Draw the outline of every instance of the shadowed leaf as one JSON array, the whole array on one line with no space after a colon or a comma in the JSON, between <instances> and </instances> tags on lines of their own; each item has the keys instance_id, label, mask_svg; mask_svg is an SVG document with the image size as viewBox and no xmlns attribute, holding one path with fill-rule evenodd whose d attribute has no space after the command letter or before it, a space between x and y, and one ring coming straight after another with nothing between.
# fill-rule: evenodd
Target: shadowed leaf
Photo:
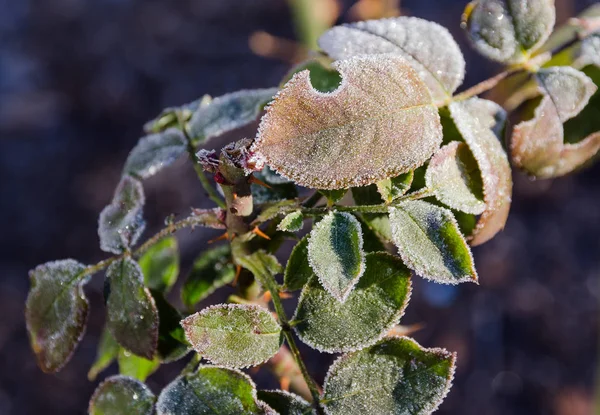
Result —
<instances>
[{"instance_id":1,"label":"shadowed leaf","mask_svg":"<svg viewBox=\"0 0 600 415\"><path fill-rule=\"evenodd\" d=\"M307 235L301 239L292 250L285 269L284 276L284 287L286 291L294 291L302 288L308 281L313 274L312 268L310 266L308 258L308 245L309 235Z\"/></svg>"},{"instance_id":2,"label":"shadowed leaf","mask_svg":"<svg viewBox=\"0 0 600 415\"><path fill-rule=\"evenodd\" d=\"M334 190L319 190L319 194L320 192L327 200L329 205L333 205L338 202L344 197L347 192L348 189L336 189Z\"/></svg>"},{"instance_id":3,"label":"shadowed leaf","mask_svg":"<svg viewBox=\"0 0 600 415\"><path fill-rule=\"evenodd\" d=\"M187 355L191 348L186 340L184 331L180 324L182 317L181 313L167 301L162 293L151 289L152 296L155 302L159 317L158 341L157 348L157 355L162 363L168 363L176 361Z\"/></svg>"},{"instance_id":4,"label":"shadowed leaf","mask_svg":"<svg viewBox=\"0 0 600 415\"><path fill-rule=\"evenodd\" d=\"M380 181L376 184L378 190L382 198L386 203L390 203L399 197L405 194L410 188L413 178L414 174L412 171L392 178L388 178Z\"/></svg>"},{"instance_id":5,"label":"shadowed leaf","mask_svg":"<svg viewBox=\"0 0 600 415\"><path fill-rule=\"evenodd\" d=\"M145 285L151 289L162 291L168 291L176 281L179 273L179 257L177 240L173 237L168 237L161 240L150 248L139 260L139 264L142 270L144 277Z\"/></svg>"},{"instance_id":6,"label":"shadowed leaf","mask_svg":"<svg viewBox=\"0 0 600 415\"><path fill-rule=\"evenodd\" d=\"M157 356L154 359L150 360L137 356L126 350L121 348L118 354L117 360L119 367L119 372L121 375L130 377L138 380L144 382L146 378L156 371L160 366L160 361Z\"/></svg>"},{"instance_id":7,"label":"shadowed leaf","mask_svg":"<svg viewBox=\"0 0 600 415\"><path fill-rule=\"evenodd\" d=\"M284 217L278 225L277 228L278 230L290 232L296 232L302 229L304 217L301 211L297 211L289 214Z\"/></svg>"},{"instance_id":8,"label":"shadowed leaf","mask_svg":"<svg viewBox=\"0 0 600 415\"><path fill-rule=\"evenodd\" d=\"M154 175L163 168L170 165L185 152L187 143L183 134L179 129L171 128L163 132L142 137L138 143L132 150L129 155L124 167L124 172L144 179Z\"/></svg>"},{"instance_id":9,"label":"shadowed leaf","mask_svg":"<svg viewBox=\"0 0 600 415\"><path fill-rule=\"evenodd\" d=\"M139 381L125 376L112 376L99 385L95 391L90 401L88 412L91 415L152 415L155 397L148 387Z\"/></svg>"},{"instance_id":10,"label":"shadowed leaf","mask_svg":"<svg viewBox=\"0 0 600 415\"><path fill-rule=\"evenodd\" d=\"M282 390L259 390L257 393L258 399L266 403L280 415L310 415L313 413L311 405L301 397L292 393Z\"/></svg>"},{"instance_id":11,"label":"shadowed leaf","mask_svg":"<svg viewBox=\"0 0 600 415\"><path fill-rule=\"evenodd\" d=\"M95 361L88 372L88 380L94 381L99 373L103 371L117 358L120 347L119 345L106 327L105 327L102 332L98 347Z\"/></svg>"},{"instance_id":12,"label":"shadowed leaf","mask_svg":"<svg viewBox=\"0 0 600 415\"><path fill-rule=\"evenodd\" d=\"M392 240L389 219L387 214L364 213L360 215L362 219L368 226L374 232L383 240L388 242ZM374 205L384 203L375 183L371 185L360 187L354 187L351 189L353 198L357 205Z\"/></svg>"},{"instance_id":13,"label":"shadowed leaf","mask_svg":"<svg viewBox=\"0 0 600 415\"><path fill-rule=\"evenodd\" d=\"M258 179L268 184L268 187L256 184L251 184L251 190L254 204L259 204L275 202L290 199L294 199L299 195L296 187L293 183L271 171L268 166L265 166L261 172L255 172L254 176Z\"/></svg>"}]
</instances>

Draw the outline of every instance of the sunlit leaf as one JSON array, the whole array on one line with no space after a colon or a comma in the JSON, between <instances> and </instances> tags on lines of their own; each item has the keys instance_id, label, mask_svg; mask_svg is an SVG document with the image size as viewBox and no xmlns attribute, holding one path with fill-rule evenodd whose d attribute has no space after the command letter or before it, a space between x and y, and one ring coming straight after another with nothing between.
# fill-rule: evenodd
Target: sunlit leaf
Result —
<instances>
[{"instance_id":1,"label":"sunlit leaf","mask_svg":"<svg viewBox=\"0 0 600 415\"><path fill-rule=\"evenodd\" d=\"M388 242L392 240L391 232L388 215L387 214L363 213L361 216L362 219L369 227L373 231L382 239ZM383 203L382 198L375 184L361 187L354 187L351 189L353 198L357 205L374 205Z\"/></svg>"},{"instance_id":2,"label":"sunlit leaf","mask_svg":"<svg viewBox=\"0 0 600 415\"><path fill-rule=\"evenodd\" d=\"M465 71L465 61L458 46L447 29L435 23L412 17L397 17L386 19L366 21L335 27L326 32L319 40L319 46L334 59L346 59L353 56L388 53L397 54L408 60L416 69L436 100L446 98L451 95L462 82Z\"/></svg>"},{"instance_id":3,"label":"sunlit leaf","mask_svg":"<svg viewBox=\"0 0 600 415\"><path fill-rule=\"evenodd\" d=\"M437 151L430 161L426 173L427 187L432 190L437 199L449 207L468 213L481 214L485 209L486 205L483 199L481 178L477 163L468 147L465 143L453 141Z\"/></svg>"},{"instance_id":4,"label":"sunlit leaf","mask_svg":"<svg viewBox=\"0 0 600 415\"><path fill-rule=\"evenodd\" d=\"M139 381L125 376L112 376L101 383L95 391L90 401L88 412L91 415L151 415L153 411L155 396L148 387Z\"/></svg>"},{"instance_id":5,"label":"sunlit leaf","mask_svg":"<svg viewBox=\"0 0 600 415\"><path fill-rule=\"evenodd\" d=\"M124 173L145 179L155 174L163 168L170 165L185 152L187 143L183 134L179 129L171 128L163 132L149 135L141 138L137 145L133 148L129 155L124 167Z\"/></svg>"},{"instance_id":6,"label":"sunlit leaf","mask_svg":"<svg viewBox=\"0 0 600 415\"><path fill-rule=\"evenodd\" d=\"M426 87L410 64L400 56L379 55L355 57L333 63L343 78L340 87L331 93L322 93L311 87L308 70L296 74L277 95L262 119L257 137L253 145L254 161L258 164L264 162L281 174L306 187L330 190L365 185L409 171L425 162L441 142L442 133L437 110Z\"/></svg>"},{"instance_id":7,"label":"sunlit leaf","mask_svg":"<svg viewBox=\"0 0 600 415\"><path fill-rule=\"evenodd\" d=\"M375 343L398 323L409 300L411 288L410 279L410 272L399 259L387 253L371 253L366 256L366 268L365 272L345 301L341 303L331 296L323 287L317 279L313 277L303 290L294 318L294 329L302 341L312 347L321 351L332 353L357 350Z\"/></svg>"},{"instance_id":8,"label":"sunlit leaf","mask_svg":"<svg viewBox=\"0 0 600 415\"><path fill-rule=\"evenodd\" d=\"M537 50L549 37L554 26L556 15L554 0L475 0L468 5L463 16L463 24L475 48L482 54L491 59L505 63L519 63L527 60L531 52Z\"/></svg>"},{"instance_id":9,"label":"sunlit leaf","mask_svg":"<svg viewBox=\"0 0 600 415\"><path fill-rule=\"evenodd\" d=\"M82 276L86 266L74 260L69 259L45 263L29 272L31 287L26 303L25 317L31 346L36 356L38 364L43 371L48 373L57 372L67 363L84 334L88 312L88 301L83 292L83 284L88 280Z\"/></svg>"},{"instance_id":10,"label":"sunlit leaf","mask_svg":"<svg viewBox=\"0 0 600 415\"><path fill-rule=\"evenodd\" d=\"M179 273L179 257L177 241L175 237L168 237L161 240L150 248L138 261L143 273L146 287L162 291L168 291L176 281Z\"/></svg>"},{"instance_id":11,"label":"sunlit leaf","mask_svg":"<svg viewBox=\"0 0 600 415\"><path fill-rule=\"evenodd\" d=\"M111 334L109 330L105 327L102 332L97 351L95 361L88 372L88 380L94 381L98 374L106 369L117 357L120 349L119 345Z\"/></svg>"},{"instance_id":12,"label":"sunlit leaf","mask_svg":"<svg viewBox=\"0 0 600 415\"><path fill-rule=\"evenodd\" d=\"M205 358L216 364L239 368L253 366L263 363L276 354L282 343L283 339L280 326L268 309L254 305L222 304L212 306L188 317L181 322L188 340L196 351Z\"/></svg>"},{"instance_id":13,"label":"sunlit leaf","mask_svg":"<svg viewBox=\"0 0 600 415\"><path fill-rule=\"evenodd\" d=\"M323 400L329 415L382 415L397 414L428 415L435 411L449 391L455 370L455 355L443 349L424 349L412 339L390 337L371 347L357 352L345 355L336 360L330 368L325 381Z\"/></svg>"},{"instance_id":14,"label":"sunlit leaf","mask_svg":"<svg viewBox=\"0 0 600 415\"><path fill-rule=\"evenodd\" d=\"M107 312L107 326L119 344L134 354L151 359L153 358L157 347L159 322L157 309L153 297L143 283L143 274L138 264L130 258L126 257L116 261L110 265L106 272L105 291L105 296Z\"/></svg>"},{"instance_id":15,"label":"sunlit leaf","mask_svg":"<svg viewBox=\"0 0 600 415\"><path fill-rule=\"evenodd\" d=\"M281 200L281 201L269 203L262 206L262 209L254 222L259 224L275 218L281 215L286 215L297 210L300 206L298 200Z\"/></svg>"},{"instance_id":16,"label":"sunlit leaf","mask_svg":"<svg viewBox=\"0 0 600 415\"><path fill-rule=\"evenodd\" d=\"M500 106L493 102L477 98L473 98L465 101L455 102L450 104L449 108L451 116L458 130L474 156L480 171L483 188L483 197L486 206L469 238L471 245L478 245L487 241L504 228L510 208L512 193L512 178L510 166L506 153L499 138L504 126L506 115Z\"/></svg>"},{"instance_id":17,"label":"sunlit leaf","mask_svg":"<svg viewBox=\"0 0 600 415\"><path fill-rule=\"evenodd\" d=\"M311 405L301 397L292 393L282 390L259 390L257 393L258 399L266 403L280 415L310 415L313 413Z\"/></svg>"},{"instance_id":18,"label":"sunlit leaf","mask_svg":"<svg viewBox=\"0 0 600 415\"><path fill-rule=\"evenodd\" d=\"M282 231L296 232L302 229L304 217L301 211L295 211L285 216L278 225L278 229Z\"/></svg>"},{"instance_id":19,"label":"sunlit leaf","mask_svg":"<svg viewBox=\"0 0 600 415\"><path fill-rule=\"evenodd\" d=\"M294 291L302 288L308 281L313 274L313 272L308 260L308 244L309 234L299 241L296 246L293 248L287 263L284 274L284 288L288 291Z\"/></svg>"},{"instance_id":20,"label":"sunlit leaf","mask_svg":"<svg viewBox=\"0 0 600 415\"><path fill-rule=\"evenodd\" d=\"M413 178L414 174L412 171L407 173L399 175L400 176L385 179L380 181L376 184L378 190L382 198L386 203L390 203L399 197L405 194L410 188Z\"/></svg>"},{"instance_id":21,"label":"sunlit leaf","mask_svg":"<svg viewBox=\"0 0 600 415\"><path fill-rule=\"evenodd\" d=\"M338 300L343 302L347 298L355 284L363 274L365 269L362 233L360 223L353 215L343 212L331 212L313 227L308 243L308 259L311 267L327 291Z\"/></svg>"},{"instance_id":22,"label":"sunlit leaf","mask_svg":"<svg viewBox=\"0 0 600 415\"><path fill-rule=\"evenodd\" d=\"M209 139L251 123L257 118L265 104L270 101L277 92L277 88L269 88L267 89L242 90L215 98L208 105L200 106L194 112L188 124L188 129L195 142L204 142Z\"/></svg>"},{"instance_id":23,"label":"sunlit leaf","mask_svg":"<svg viewBox=\"0 0 600 415\"><path fill-rule=\"evenodd\" d=\"M138 380L144 382L146 378L156 371L160 366L160 361L157 356L154 359L150 360L137 356L126 350L121 348L119 351L117 359L119 367L119 372L121 375L130 377Z\"/></svg>"},{"instance_id":24,"label":"sunlit leaf","mask_svg":"<svg viewBox=\"0 0 600 415\"><path fill-rule=\"evenodd\" d=\"M210 249L200 254L195 261L191 271L182 289L181 296L182 300L186 307L191 308L218 289L232 282L235 276L235 266L231 263L230 250L229 245L222 245Z\"/></svg>"},{"instance_id":25,"label":"sunlit leaf","mask_svg":"<svg viewBox=\"0 0 600 415\"><path fill-rule=\"evenodd\" d=\"M585 38L581 43L581 44L577 59L578 66L583 67L587 65L595 65L600 67L600 33L596 33Z\"/></svg>"},{"instance_id":26,"label":"sunlit leaf","mask_svg":"<svg viewBox=\"0 0 600 415\"><path fill-rule=\"evenodd\" d=\"M471 252L465 240L451 211L423 201L406 201L394 208L390 208L390 220L394 242L404 263L420 276L440 283L453 284L464 282L477 282L477 277Z\"/></svg>"},{"instance_id":27,"label":"sunlit leaf","mask_svg":"<svg viewBox=\"0 0 600 415\"><path fill-rule=\"evenodd\" d=\"M238 414L249 415L262 415L267 413L257 400L255 385L248 376L237 370L213 366L200 366L196 372L179 377L169 384L160 394L156 407L157 415L200 415L205 414L228 415Z\"/></svg>"},{"instance_id":28,"label":"sunlit leaf","mask_svg":"<svg viewBox=\"0 0 600 415\"><path fill-rule=\"evenodd\" d=\"M142 184L137 180L129 176L124 176L116 189L113 199L110 205L106 206L100 215L99 219L98 232L100 240L100 246L103 251L112 253L119 254L135 244L141 235L145 227L145 222L142 216L142 211L145 200Z\"/></svg>"}]
</instances>

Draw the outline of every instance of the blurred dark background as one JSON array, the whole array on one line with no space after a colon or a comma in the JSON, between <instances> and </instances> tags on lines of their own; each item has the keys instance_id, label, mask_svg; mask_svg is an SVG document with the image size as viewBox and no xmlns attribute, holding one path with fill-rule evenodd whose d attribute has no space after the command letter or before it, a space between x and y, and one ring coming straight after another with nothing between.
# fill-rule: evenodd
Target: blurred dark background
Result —
<instances>
[{"instance_id":1,"label":"blurred dark background","mask_svg":"<svg viewBox=\"0 0 600 415\"><path fill-rule=\"evenodd\" d=\"M45 375L37 368L25 331L23 309L29 283L26 271L45 261L71 257L90 264L105 257L98 247L96 229L98 212L110 201L127 154L141 135L141 125L164 107L188 102L206 93L214 96L244 88L276 86L295 59L293 44L280 39L295 39L292 12L285 0L0 0L0 414L82 414L96 384L86 379L104 319L100 274L86 288L92 304L87 333L70 363L58 375ZM440 286L418 280L403 324L425 323L414 336L424 347L444 346L459 353L455 385L438 414L485 415L583 415L593 413L600 292L600 163L593 167L559 180L532 182L516 172L512 213L504 233L474 251L482 285ZM208 206L188 162L182 161L146 182L148 235L159 229L168 213L186 214L191 206ZM467 62L466 87L475 84L500 68L472 53L458 24L466 0L405 0L400 4L402 13L432 20L449 28L463 49ZM183 275L213 233L198 231L179 233ZM333 357L304 349L310 369L320 383ZM592 4L593 0L557 1L559 23ZM183 365L176 363L162 368L147 381L156 393ZM339 1L338 22L351 20L365 11L353 1ZM214 147L255 132L249 127L212 143ZM268 373L258 375L259 387L277 387Z\"/></svg>"}]
</instances>

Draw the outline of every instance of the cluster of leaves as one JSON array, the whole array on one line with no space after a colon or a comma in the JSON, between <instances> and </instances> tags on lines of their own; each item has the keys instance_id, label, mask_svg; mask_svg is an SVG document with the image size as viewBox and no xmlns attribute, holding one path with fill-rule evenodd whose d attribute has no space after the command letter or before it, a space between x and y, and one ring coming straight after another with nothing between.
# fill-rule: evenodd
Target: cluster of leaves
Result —
<instances>
[{"instance_id":1,"label":"cluster of leaves","mask_svg":"<svg viewBox=\"0 0 600 415\"><path fill-rule=\"evenodd\" d=\"M456 356L442 349L425 349L409 338L393 335L410 298L412 274L446 285L478 281L470 246L487 242L505 226L511 202L512 186L510 163L503 144L508 114L502 105L475 96L503 81L510 92L503 103L517 119L508 146L514 164L534 177L547 178L566 174L588 161L600 148L597 86L600 43L598 6L551 36L556 12L552 0L477 0L466 8L463 24L475 48L485 56L509 65L506 72L458 95L454 94L464 78L465 62L457 44L445 28L422 19L403 17L338 26L326 32L319 41L323 54L294 68L280 88L241 91L213 99L207 96L181 107L169 108L145 126L146 134L129 155L113 200L100 214L98 231L101 249L115 255L91 267L70 259L42 264L30 272L32 288L27 300L26 315L31 344L42 370L55 373L67 362L84 333L89 306L82 287L92 275L105 268L106 325L89 378L93 379L115 360L121 373L102 382L90 400L90 414L310 414L429 414L437 408L450 388ZM168 220L164 229L136 248L145 227L143 181L187 153L216 209L194 211L179 221ZM171 234L179 229L198 226L222 229L228 242L201 252L183 286L180 297L187 311L179 311L164 298L179 277L178 241ZM267 363L278 353L292 354L295 372L309 385L304 397L282 390L260 391L240 369ZM320 352L343 354L332 364L322 389L309 377L293 336ZM180 359L193 351L194 357L180 376L164 388L158 397L142 382L161 365ZM270 100L254 140L243 139L217 151L197 150L211 138L254 121ZM194 312L198 304L216 290L236 281L240 291L228 302ZM282 304L283 294L301 290L294 316L289 320ZM275 256L284 240L297 241L284 268ZM301 186L316 190L310 197L299 197ZM315 223L307 235L298 235L306 223ZM263 292L270 294L274 313L268 309ZM219 190L214 190L206 174L212 174Z\"/></svg>"}]
</instances>

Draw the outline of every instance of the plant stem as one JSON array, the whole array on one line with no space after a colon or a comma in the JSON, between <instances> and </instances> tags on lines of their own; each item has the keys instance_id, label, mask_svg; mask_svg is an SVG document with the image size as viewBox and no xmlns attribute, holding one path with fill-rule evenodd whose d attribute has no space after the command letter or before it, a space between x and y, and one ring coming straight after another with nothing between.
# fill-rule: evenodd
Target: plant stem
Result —
<instances>
[{"instance_id":1,"label":"plant stem","mask_svg":"<svg viewBox=\"0 0 600 415\"><path fill-rule=\"evenodd\" d=\"M456 95L452 97L452 101L461 101L481 94L487 91L492 89L500 83L501 81L510 76L524 71L525 69L522 67L514 67L516 68L509 69L481 82L466 90L461 93Z\"/></svg>"}]
</instances>

